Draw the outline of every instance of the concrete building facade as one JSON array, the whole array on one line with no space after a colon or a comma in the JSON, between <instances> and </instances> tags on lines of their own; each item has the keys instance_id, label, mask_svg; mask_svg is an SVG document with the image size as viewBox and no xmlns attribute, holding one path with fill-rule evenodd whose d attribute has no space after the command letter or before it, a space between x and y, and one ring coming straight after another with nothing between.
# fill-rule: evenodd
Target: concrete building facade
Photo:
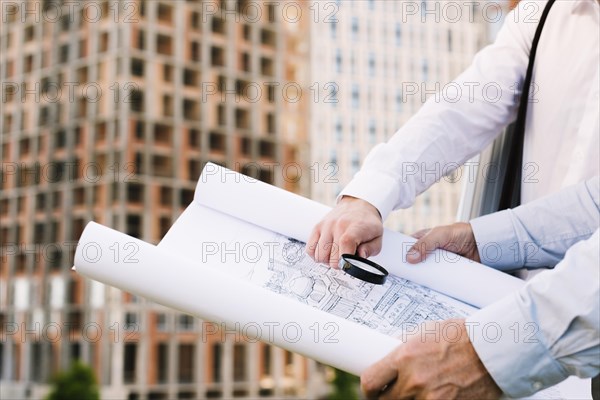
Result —
<instances>
[{"instance_id":1,"label":"concrete building facade","mask_svg":"<svg viewBox=\"0 0 600 400\"><path fill-rule=\"evenodd\" d=\"M71 270L75 244L87 222L93 220L156 244L190 201L203 164L215 162L307 196L309 187L280 171L291 162L304 167L307 157L306 100L289 94L305 85L307 23L286 18L281 4L243 1L28 1L2 2L2 22L0 34L0 67L2 82L2 110L0 114L2 167L0 205L2 259L0 269L0 376L3 398L40 398L48 391L47 380L77 358L93 367L105 398L153 399L168 398L220 398L269 396L316 397L323 386L321 366L300 356L219 330L212 325L80 277Z\"/></svg>"}]
</instances>

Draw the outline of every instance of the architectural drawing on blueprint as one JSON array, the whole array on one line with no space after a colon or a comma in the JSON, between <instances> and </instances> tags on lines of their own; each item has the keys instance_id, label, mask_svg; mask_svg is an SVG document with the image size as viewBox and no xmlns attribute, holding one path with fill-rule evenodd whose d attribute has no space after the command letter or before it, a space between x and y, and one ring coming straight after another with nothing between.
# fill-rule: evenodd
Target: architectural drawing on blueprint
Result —
<instances>
[{"instance_id":1,"label":"architectural drawing on blueprint","mask_svg":"<svg viewBox=\"0 0 600 400\"><path fill-rule=\"evenodd\" d=\"M388 335L397 335L410 324L418 324L424 321L463 317L473 312L475 308L459 302L440 293L402 278L390 275L384 285L374 285L355 278L343 272L315 262L305 252L305 243L278 235L271 242L276 243L267 260L262 260L262 265L255 265L253 278L254 282L270 290L295 299L313 307L369 327ZM257 269L262 270L256 275Z\"/></svg>"}]
</instances>

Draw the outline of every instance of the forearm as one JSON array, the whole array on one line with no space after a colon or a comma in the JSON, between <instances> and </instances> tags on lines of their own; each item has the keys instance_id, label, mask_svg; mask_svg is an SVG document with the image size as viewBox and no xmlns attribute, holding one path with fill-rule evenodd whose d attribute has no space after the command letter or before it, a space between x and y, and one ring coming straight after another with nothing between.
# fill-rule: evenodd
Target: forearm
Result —
<instances>
[{"instance_id":1,"label":"forearm","mask_svg":"<svg viewBox=\"0 0 600 400\"><path fill-rule=\"evenodd\" d=\"M511 210L507 210L474 219L470 221L480 258L482 263L499 269L508 270L524 267L533 267L554 266L562 259L567 249L577 242L588 238L599 227L600 219L599 178L594 178Z\"/></svg>"}]
</instances>

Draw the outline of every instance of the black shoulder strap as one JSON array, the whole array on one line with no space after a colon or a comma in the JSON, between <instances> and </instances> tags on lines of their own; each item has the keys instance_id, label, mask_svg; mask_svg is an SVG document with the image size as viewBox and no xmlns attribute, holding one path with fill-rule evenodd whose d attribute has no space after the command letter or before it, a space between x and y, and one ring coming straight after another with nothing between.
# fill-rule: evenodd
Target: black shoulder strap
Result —
<instances>
[{"instance_id":1,"label":"black shoulder strap","mask_svg":"<svg viewBox=\"0 0 600 400\"><path fill-rule=\"evenodd\" d=\"M502 210L515 207L520 205L522 168L524 139L528 102L533 70L538 43L548 14L555 0L549 0L544 9L534 36L530 52L527 70L521 94L517 117L514 123L508 128L511 129L512 142L510 148L503 181L501 188L499 205L498 209Z\"/></svg>"}]
</instances>

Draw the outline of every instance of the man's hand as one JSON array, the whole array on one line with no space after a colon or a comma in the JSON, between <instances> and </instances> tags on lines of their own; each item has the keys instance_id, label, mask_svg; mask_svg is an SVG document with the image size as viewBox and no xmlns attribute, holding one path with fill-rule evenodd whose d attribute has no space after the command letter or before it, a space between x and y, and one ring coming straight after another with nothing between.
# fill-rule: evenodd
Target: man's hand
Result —
<instances>
[{"instance_id":1,"label":"man's hand","mask_svg":"<svg viewBox=\"0 0 600 400\"><path fill-rule=\"evenodd\" d=\"M414 264L422 261L426 258L428 253L436 249L443 249L463 256L477 262L480 262L479 254L471 226L469 223L460 222L445 226L438 227L428 230L420 231L413 235L419 240L407 251L407 261Z\"/></svg>"},{"instance_id":2,"label":"man's hand","mask_svg":"<svg viewBox=\"0 0 600 400\"><path fill-rule=\"evenodd\" d=\"M416 334L388 355L365 371L361 376L361 387L368 399L460 399L498 399L502 393L481 362L472 346L463 319L427 323L422 331Z\"/></svg>"},{"instance_id":3,"label":"man's hand","mask_svg":"<svg viewBox=\"0 0 600 400\"><path fill-rule=\"evenodd\" d=\"M358 255L366 258L377 254L381 250L383 230L383 224L378 210L371 204L361 199L345 196L340 201L334 209L328 213L324 219L314 227L307 244L307 252L316 262L327 263L334 268L338 268L338 262L341 254L355 254L358 250Z\"/></svg>"}]
</instances>

